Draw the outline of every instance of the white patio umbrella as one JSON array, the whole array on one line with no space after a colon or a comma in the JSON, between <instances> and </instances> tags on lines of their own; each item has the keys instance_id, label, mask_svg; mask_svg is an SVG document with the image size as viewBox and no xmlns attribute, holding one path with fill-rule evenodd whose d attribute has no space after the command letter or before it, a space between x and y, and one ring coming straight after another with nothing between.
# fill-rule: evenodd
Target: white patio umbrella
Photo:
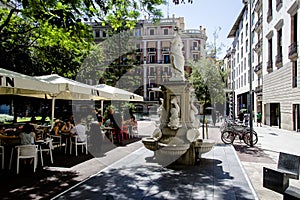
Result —
<instances>
[{"instance_id":1,"label":"white patio umbrella","mask_svg":"<svg viewBox=\"0 0 300 200\"><path fill-rule=\"evenodd\" d=\"M96 88L101 91L106 92L111 94L112 96L111 100L129 101L142 101L144 100L142 96L136 94L125 90L123 89L118 88L104 84L98 84L100 85L95 85Z\"/></svg>"},{"instance_id":2,"label":"white patio umbrella","mask_svg":"<svg viewBox=\"0 0 300 200\"><path fill-rule=\"evenodd\" d=\"M71 100L108 100L110 99L112 95L104 91L101 91L94 87L89 85L60 76L56 74L51 74L53 75L36 76L37 79L43 81L53 84L57 85L59 92L55 93L48 94L51 99L52 97L52 110L51 123L53 127L53 125L55 102L56 99Z\"/></svg>"},{"instance_id":3,"label":"white patio umbrella","mask_svg":"<svg viewBox=\"0 0 300 200\"><path fill-rule=\"evenodd\" d=\"M38 79L34 77L15 72L1 68L0 69L0 94L3 95L19 95L24 96L41 98L45 98L45 94L57 93L59 90L58 86Z\"/></svg>"}]
</instances>

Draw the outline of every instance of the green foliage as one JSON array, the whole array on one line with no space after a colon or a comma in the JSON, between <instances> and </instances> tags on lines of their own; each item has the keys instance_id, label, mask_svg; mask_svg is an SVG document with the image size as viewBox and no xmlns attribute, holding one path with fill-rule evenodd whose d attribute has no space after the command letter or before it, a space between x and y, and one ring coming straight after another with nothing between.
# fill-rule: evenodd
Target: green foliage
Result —
<instances>
[{"instance_id":1,"label":"green foliage","mask_svg":"<svg viewBox=\"0 0 300 200\"><path fill-rule=\"evenodd\" d=\"M225 90L225 84L223 80L220 68L216 64L215 60L210 58L203 57L199 61L192 63L193 68L192 69L192 73L190 77L190 81L195 89L195 93L199 101L203 103L211 103L211 104L219 102L219 103L223 103L225 99L225 93L224 88Z\"/></svg>"},{"instance_id":2,"label":"green foliage","mask_svg":"<svg viewBox=\"0 0 300 200\"><path fill-rule=\"evenodd\" d=\"M88 22L90 20L110 27L115 31L120 32L120 31L134 28L137 20L146 11L154 20L162 16L161 11L157 9L157 6L165 3L161 0L141 0L137 1L129 0L74 0L70 1L52 0L43 1L35 0L0 0L3 5L0 9L0 56L1 62L0 67L9 69L31 75L37 75L54 73L71 78L73 79L84 59L93 48L93 38L91 28Z\"/></svg>"}]
</instances>

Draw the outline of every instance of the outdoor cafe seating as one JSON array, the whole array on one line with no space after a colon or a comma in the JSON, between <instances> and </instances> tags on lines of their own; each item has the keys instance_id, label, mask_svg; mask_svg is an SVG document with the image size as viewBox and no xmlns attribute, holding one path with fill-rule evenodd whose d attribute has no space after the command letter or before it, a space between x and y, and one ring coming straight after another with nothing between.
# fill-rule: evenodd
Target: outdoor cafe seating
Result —
<instances>
[{"instance_id":1,"label":"outdoor cafe seating","mask_svg":"<svg viewBox=\"0 0 300 200\"><path fill-rule=\"evenodd\" d=\"M53 147L52 143L53 139L47 138L48 139L40 140L36 141L36 143L40 145L38 145L39 149L38 147L38 152L40 153L41 161L42 166L44 166L43 156L43 152L47 152L50 156L51 162L53 165L53 160L52 151Z\"/></svg>"},{"instance_id":2,"label":"outdoor cafe seating","mask_svg":"<svg viewBox=\"0 0 300 200\"><path fill-rule=\"evenodd\" d=\"M72 154L72 147L74 144L75 148L75 153L77 157L78 155L78 146L81 146L82 148L82 152L83 154L83 149L85 146L86 154L88 154L87 138L84 139L84 141L80 141L78 140L78 136L74 136L72 139L71 137L69 138L70 144L70 154Z\"/></svg>"},{"instance_id":3,"label":"outdoor cafe seating","mask_svg":"<svg viewBox=\"0 0 300 200\"><path fill-rule=\"evenodd\" d=\"M136 126L124 125L122 125L120 135L120 140L122 141L130 139L139 137L138 132L137 124ZM106 127L101 127L102 130L105 134L111 141L113 143L118 140L117 139L115 128L108 126Z\"/></svg>"},{"instance_id":4,"label":"outdoor cafe seating","mask_svg":"<svg viewBox=\"0 0 300 200\"><path fill-rule=\"evenodd\" d=\"M34 173L36 171L38 156L37 157L38 151L38 145L19 145L21 146L16 146L17 152L17 174L19 174L19 167L20 159L25 159L32 158L34 163L33 166ZM11 167L11 162L10 165Z\"/></svg>"}]
</instances>

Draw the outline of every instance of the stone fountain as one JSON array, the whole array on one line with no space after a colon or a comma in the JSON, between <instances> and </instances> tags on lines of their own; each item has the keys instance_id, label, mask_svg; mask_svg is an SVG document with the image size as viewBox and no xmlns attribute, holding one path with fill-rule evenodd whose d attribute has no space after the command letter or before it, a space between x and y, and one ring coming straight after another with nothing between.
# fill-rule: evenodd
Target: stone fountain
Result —
<instances>
[{"instance_id":1,"label":"stone fountain","mask_svg":"<svg viewBox=\"0 0 300 200\"><path fill-rule=\"evenodd\" d=\"M198 110L194 104L195 99L194 96L194 90L190 84L185 78L184 73L184 58L182 52L183 44L180 35L179 30L175 28L175 36L171 45L171 62L173 69L173 77L168 81L161 85L161 90L163 94L161 106L157 109L160 116L159 122L157 127L153 132L152 137L143 138L142 142L146 148L154 152L154 159L163 166L174 165L194 165L197 159L201 157L201 154L208 152L213 148L215 142L211 140L200 138L199 128L200 124L199 120L194 116L198 114Z\"/></svg>"}]
</instances>

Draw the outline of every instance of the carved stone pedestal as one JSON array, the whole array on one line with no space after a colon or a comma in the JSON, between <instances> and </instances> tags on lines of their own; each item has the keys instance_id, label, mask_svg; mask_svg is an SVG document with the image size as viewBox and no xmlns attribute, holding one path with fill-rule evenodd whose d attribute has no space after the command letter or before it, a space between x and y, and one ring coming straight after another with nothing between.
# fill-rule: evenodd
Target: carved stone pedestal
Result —
<instances>
[{"instance_id":1,"label":"carved stone pedestal","mask_svg":"<svg viewBox=\"0 0 300 200\"><path fill-rule=\"evenodd\" d=\"M155 130L152 138L144 138L142 141L146 148L155 152L155 157L158 163L164 166L173 165L194 165L196 161L202 154L211 150L215 142L199 139L200 134L198 129L200 122L195 116L199 112L194 105L193 90L188 81L180 80L167 81L162 87L161 85L163 96L163 103L161 111L160 122L159 129Z\"/></svg>"}]
</instances>

